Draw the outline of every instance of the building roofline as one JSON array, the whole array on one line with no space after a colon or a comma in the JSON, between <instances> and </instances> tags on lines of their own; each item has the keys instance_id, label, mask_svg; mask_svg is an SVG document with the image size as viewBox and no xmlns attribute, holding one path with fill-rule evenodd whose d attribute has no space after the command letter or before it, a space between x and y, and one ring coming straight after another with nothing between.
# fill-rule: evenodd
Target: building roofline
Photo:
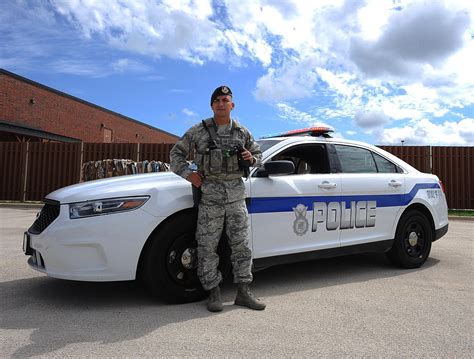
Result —
<instances>
[{"instance_id":1,"label":"building roofline","mask_svg":"<svg viewBox=\"0 0 474 359\"><path fill-rule=\"evenodd\" d=\"M17 123L14 123L0 119L0 131L3 131L18 134L36 137L55 141L68 142L83 142L79 139L70 137L56 134L54 133L45 131L38 128L33 127Z\"/></svg>"},{"instance_id":2,"label":"building roofline","mask_svg":"<svg viewBox=\"0 0 474 359\"><path fill-rule=\"evenodd\" d=\"M139 121L124 115L105 108L71 95L60 91L42 84L29 79L8 71L4 69L0 68L0 73L14 78L21 81L29 84L43 89L61 96L86 105L114 115L135 123L163 133L179 139L181 137L166 131L158 128Z\"/></svg>"}]
</instances>

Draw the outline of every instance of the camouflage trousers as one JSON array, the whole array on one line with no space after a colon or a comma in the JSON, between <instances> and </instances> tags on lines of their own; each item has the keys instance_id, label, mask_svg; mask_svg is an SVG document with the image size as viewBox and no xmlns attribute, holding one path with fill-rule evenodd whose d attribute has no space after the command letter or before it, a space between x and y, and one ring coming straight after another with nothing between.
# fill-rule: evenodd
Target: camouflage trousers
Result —
<instances>
[{"instance_id":1,"label":"camouflage trousers","mask_svg":"<svg viewBox=\"0 0 474 359\"><path fill-rule=\"evenodd\" d=\"M226 181L203 180L202 195L198 211L198 219L196 235L198 258L198 276L204 289L209 290L217 286L222 280L222 275L218 269L219 257L216 252L224 227L231 250L230 260L232 264L235 283L250 283L252 279L251 267L252 263L251 250L248 245L249 231L249 223L248 214L245 202L245 189L242 179Z\"/></svg>"}]
</instances>

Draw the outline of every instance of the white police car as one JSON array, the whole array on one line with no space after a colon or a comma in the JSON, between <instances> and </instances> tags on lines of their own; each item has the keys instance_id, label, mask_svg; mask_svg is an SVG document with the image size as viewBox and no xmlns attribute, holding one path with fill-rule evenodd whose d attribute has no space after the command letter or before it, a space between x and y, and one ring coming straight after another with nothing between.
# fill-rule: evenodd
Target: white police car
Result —
<instances>
[{"instance_id":1,"label":"white police car","mask_svg":"<svg viewBox=\"0 0 474 359\"><path fill-rule=\"evenodd\" d=\"M280 136L258 140L263 152L263 167L251 169L249 178L245 182L248 198L247 202L251 225L250 244L253 250L254 271L277 264L370 251L386 252L394 264L404 268L416 268L422 265L429 255L432 242L443 236L448 230L447 206L443 186L435 175L421 173L398 158L376 147L360 142L329 138L329 129L320 127L289 132ZM172 302L185 302L202 298L203 292L196 275L196 245L194 237L196 218L190 183L171 172L124 176L93 181L65 187L49 194L38 218L25 234L23 247L31 267L52 277L85 281L118 281L142 278L152 292ZM229 273L228 247L225 241L220 241L221 271Z\"/></svg>"}]
</instances>

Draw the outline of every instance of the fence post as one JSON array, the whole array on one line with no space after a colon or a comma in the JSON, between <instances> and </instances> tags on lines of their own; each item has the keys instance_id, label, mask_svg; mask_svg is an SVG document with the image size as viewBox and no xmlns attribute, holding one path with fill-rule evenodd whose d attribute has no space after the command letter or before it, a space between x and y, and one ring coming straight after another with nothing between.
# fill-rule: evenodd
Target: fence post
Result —
<instances>
[{"instance_id":1,"label":"fence post","mask_svg":"<svg viewBox=\"0 0 474 359\"><path fill-rule=\"evenodd\" d=\"M28 174L28 167L29 147L29 142L26 142L25 164L24 170L24 173L23 180L24 178L22 196L21 201L24 202L26 201L27 184Z\"/></svg>"},{"instance_id":2,"label":"fence post","mask_svg":"<svg viewBox=\"0 0 474 359\"><path fill-rule=\"evenodd\" d=\"M85 142L81 141L80 157L79 166L79 181L77 182L81 182L82 180L82 173L83 161L83 157L84 143Z\"/></svg>"},{"instance_id":3,"label":"fence post","mask_svg":"<svg viewBox=\"0 0 474 359\"><path fill-rule=\"evenodd\" d=\"M429 149L429 164L430 172L432 175L433 171L433 158L432 151L432 147L430 144Z\"/></svg>"}]
</instances>

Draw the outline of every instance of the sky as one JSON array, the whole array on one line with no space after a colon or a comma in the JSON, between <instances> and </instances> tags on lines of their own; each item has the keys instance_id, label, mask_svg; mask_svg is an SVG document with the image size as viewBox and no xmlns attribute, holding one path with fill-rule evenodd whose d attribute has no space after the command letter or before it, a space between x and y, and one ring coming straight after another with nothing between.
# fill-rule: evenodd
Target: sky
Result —
<instances>
[{"instance_id":1,"label":"sky","mask_svg":"<svg viewBox=\"0 0 474 359\"><path fill-rule=\"evenodd\" d=\"M210 95L217 86L226 85L231 88L236 106L231 116L249 128L255 137L323 124L333 128L337 137L384 145L437 145L474 146L474 1L464 0L427 1L415 0L163 0L0 0L0 67L4 69L103 107L180 136L192 125L211 116Z\"/></svg>"}]
</instances>

